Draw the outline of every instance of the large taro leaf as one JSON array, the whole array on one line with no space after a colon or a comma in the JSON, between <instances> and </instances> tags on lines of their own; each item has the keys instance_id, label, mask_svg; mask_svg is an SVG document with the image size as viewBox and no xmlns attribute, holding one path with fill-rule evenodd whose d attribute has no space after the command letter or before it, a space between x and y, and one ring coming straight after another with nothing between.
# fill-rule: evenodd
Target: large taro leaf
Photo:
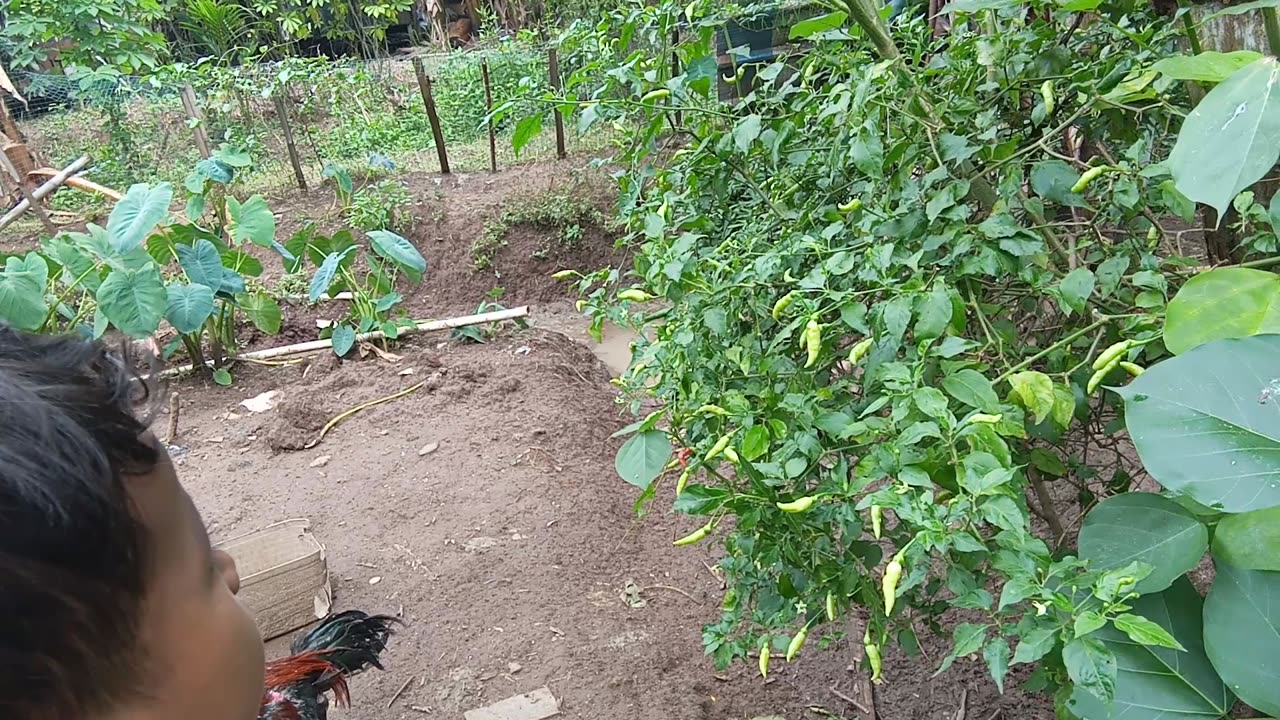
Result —
<instances>
[{"instance_id":1,"label":"large taro leaf","mask_svg":"<svg viewBox=\"0 0 1280 720\"><path fill-rule=\"evenodd\" d=\"M165 182L154 186L143 184L136 184L130 187L125 195L114 207L108 218L107 235L110 247L117 253L124 254L140 246L148 234L167 216L173 193L172 187Z\"/></svg>"},{"instance_id":2,"label":"large taro leaf","mask_svg":"<svg viewBox=\"0 0 1280 720\"><path fill-rule=\"evenodd\" d=\"M1156 623L1166 630L1185 648L1185 652L1166 648L1140 645L1110 624L1091 635L1100 639L1115 655L1118 668L1114 705L1109 710L1090 693L1077 688L1069 701L1070 710L1084 720L1208 720L1225 716L1235 699L1218 676L1206 655L1201 615L1201 599L1187 577L1181 577L1161 593L1143 596L1134 602L1133 613Z\"/></svg>"},{"instance_id":3,"label":"large taro leaf","mask_svg":"<svg viewBox=\"0 0 1280 720\"><path fill-rule=\"evenodd\" d=\"M1136 561L1152 565L1152 573L1136 585L1135 591L1144 594L1160 592L1171 585L1175 580L1197 566L1208 547L1208 530L1191 512L1172 500L1152 493L1133 492L1114 496L1103 501L1093 508L1085 519L1079 534L1079 555L1090 562L1090 569L1109 570L1124 567Z\"/></svg>"},{"instance_id":4,"label":"large taro leaf","mask_svg":"<svg viewBox=\"0 0 1280 720\"><path fill-rule=\"evenodd\" d=\"M48 284L49 270L47 262L39 255L33 252L22 258L13 255L5 259L5 266L0 271L0 320L17 328L25 330L37 330L42 327L49 310L45 297Z\"/></svg>"},{"instance_id":5,"label":"large taro leaf","mask_svg":"<svg viewBox=\"0 0 1280 720\"><path fill-rule=\"evenodd\" d=\"M377 255L391 262L408 276L415 283L420 282L427 267L427 262L421 254L409 241L397 234L386 230L374 230L368 232L372 248Z\"/></svg>"},{"instance_id":6,"label":"large taro leaf","mask_svg":"<svg viewBox=\"0 0 1280 720\"><path fill-rule=\"evenodd\" d=\"M1280 332L1280 275L1266 271L1244 268L1218 268L1195 276L1182 287L1168 305L1164 337L1165 346L1174 354L1182 354L1200 345L1214 340Z\"/></svg>"},{"instance_id":7,"label":"large taro leaf","mask_svg":"<svg viewBox=\"0 0 1280 720\"><path fill-rule=\"evenodd\" d=\"M1280 67L1275 58L1267 57L1238 70L1210 91L1185 119L1168 162L1177 189L1188 198L1215 207L1220 218L1237 195L1263 177L1276 163L1280 155Z\"/></svg>"},{"instance_id":8,"label":"large taro leaf","mask_svg":"<svg viewBox=\"0 0 1280 720\"><path fill-rule=\"evenodd\" d=\"M1125 387L1115 389L1125 400L1125 422L1147 471L1165 488L1187 495L1204 505L1235 513L1280 505L1280 361L1280 335L1261 335L1247 338L1218 340L1153 366Z\"/></svg>"},{"instance_id":9,"label":"large taro leaf","mask_svg":"<svg viewBox=\"0 0 1280 720\"><path fill-rule=\"evenodd\" d=\"M1216 669L1228 686L1247 704L1272 716L1280 717L1280 573L1256 570L1242 570L1219 561L1216 565L1217 574L1204 605L1204 632L1205 648Z\"/></svg>"},{"instance_id":10,"label":"large taro leaf","mask_svg":"<svg viewBox=\"0 0 1280 720\"><path fill-rule=\"evenodd\" d=\"M115 327L127 335L137 338L145 338L155 332L168 307L168 294L158 269L153 266L139 270L114 269L101 284L96 297L99 308Z\"/></svg>"}]
</instances>

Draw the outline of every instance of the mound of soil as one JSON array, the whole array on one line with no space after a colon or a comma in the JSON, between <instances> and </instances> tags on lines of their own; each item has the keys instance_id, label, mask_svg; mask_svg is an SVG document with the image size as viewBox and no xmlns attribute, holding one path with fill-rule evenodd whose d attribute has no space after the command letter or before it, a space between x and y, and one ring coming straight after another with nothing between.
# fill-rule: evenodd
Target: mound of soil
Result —
<instances>
[{"instance_id":1,"label":"mound of soil","mask_svg":"<svg viewBox=\"0 0 1280 720\"><path fill-rule=\"evenodd\" d=\"M486 345L446 343L435 336L398 347L402 361L335 362L322 355L306 366L242 368L230 389L190 382L176 388L183 399L180 470L216 540L289 518L308 517L328 552L338 608L397 614L407 623L390 645L387 670L355 678L349 720L460 719L464 711L547 685L560 700L563 718L620 720L809 718L812 706L846 719L861 715L830 688L853 697L856 675L846 668L854 650L842 640L820 653L818 637L793 665L777 661L767 684L745 665L718 674L703 653L700 625L718 620L722 592L715 543L675 549L670 542L693 528L693 519L662 512L672 500L664 490L653 513L638 522L632 511L636 490L617 479L611 463L620 441L609 435L627 421L618 414L607 372L585 347L549 331L531 330L505 335ZM948 640L934 637L924 642L930 661L889 656L887 683L876 692L881 719L952 720L964 694L970 718L981 720L1001 708L1005 718L1036 720L1053 717L1045 702L1013 691L997 696L979 661L961 660L950 673L933 680L932 669L947 650ZM289 452L285 438L312 440L317 424L351 407L433 378L439 380L395 401L369 408L343 421L310 450ZM263 414L248 414L238 402L268 390L280 390L287 402ZM271 655L285 654L288 637L270 645Z\"/></svg>"}]
</instances>

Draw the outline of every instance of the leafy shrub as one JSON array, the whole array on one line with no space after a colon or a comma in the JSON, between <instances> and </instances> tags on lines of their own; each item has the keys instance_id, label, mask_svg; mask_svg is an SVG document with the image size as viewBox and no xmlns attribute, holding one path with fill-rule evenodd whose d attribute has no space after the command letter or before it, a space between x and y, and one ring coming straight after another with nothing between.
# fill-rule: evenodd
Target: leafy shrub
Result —
<instances>
[{"instance_id":1,"label":"leafy shrub","mask_svg":"<svg viewBox=\"0 0 1280 720\"><path fill-rule=\"evenodd\" d=\"M412 223L412 216L408 209L412 204L412 198L406 185L402 182L394 180L384 180L355 191L345 212L347 217L354 227L365 231L380 230L405 231Z\"/></svg>"},{"instance_id":2,"label":"leafy shrub","mask_svg":"<svg viewBox=\"0 0 1280 720\"><path fill-rule=\"evenodd\" d=\"M507 44L495 49L487 49L468 52L451 53L435 72L434 92L446 140L450 142L465 142L484 135L486 110L481 64L486 59L489 65L494 108L498 107L511 100L523 97L529 89L544 89L548 84L545 52L515 44ZM507 116L525 114L531 106L523 103ZM508 130L512 124L505 121L499 123L499 130Z\"/></svg>"}]
</instances>

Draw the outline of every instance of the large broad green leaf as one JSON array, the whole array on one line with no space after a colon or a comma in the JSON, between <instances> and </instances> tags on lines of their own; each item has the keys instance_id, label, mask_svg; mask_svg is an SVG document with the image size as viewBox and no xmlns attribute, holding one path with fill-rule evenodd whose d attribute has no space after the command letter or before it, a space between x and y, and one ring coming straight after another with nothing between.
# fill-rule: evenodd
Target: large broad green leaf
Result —
<instances>
[{"instance_id":1,"label":"large broad green leaf","mask_svg":"<svg viewBox=\"0 0 1280 720\"><path fill-rule=\"evenodd\" d=\"M356 330L349 325L341 324L334 327L331 338L332 342L332 348L339 357L344 356L351 350L356 341Z\"/></svg>"},{"instance_id":2,"label":"large broad green leaf","mask_svg":"<svg viewBox=\"0 0 1280 720\"><path fill-rule=\"evenodd\" d=\"M789 39L793 40L809 37L816 34L844 27L845 23L848 18L847 12L836 11L827 14L802 20L791 26L789 33Z\"/></svg>"},{"instance_id":3,"label":"large broad green leaf","mask_svg":"<svg viewBox=\"0 0 1280 720\"><path fill-rule=\"evenodd\" d=\"M1201 614L1201 599L1188 578L1182 577L1161 593L1144 596L1135 601L1132 612L1159 625L1184 647L1184 651L1139 644L1115 627L1106 627L1094 634L1115 654L1118 669L1114 703L1110 710L1089 693L1076 688L1069 702L1070 709L1083 720L1111 720L1118 717L1127 720L1206 720L1223 717L1231 707L1234 698L1218 676L1205 653Z\"/></svg>"},{"instance_id":4,"label":"large broad green leaf","mask_svg":"<svg viewBox=\"0 0 1280 720\"><path fill-rule=\"evenodd\" d=\"M1272 508L1226 516L1219 522L1214 533L1213 549L1214 557L1239 569L1263 570L1280 572L1280 506Z\"/></svg>"},{"instance_id":5,"label":"large broad green leaf","mask_svg":"<svg viewBox=\"0 0 1280 720\"><path fill-rule=\"evenodd\" d=\"M620 477L629 483L646 489L652 481L660 475L671 456L671 444L666 434L656 430L650 430L633 435L618 451L615 461L615 468Z\"/></svg>"},{"instance_id":6,"label":"large broad green leaf","mask_svg":"<svg viewBox=\"0 0 1280 720\"><path fill-rule=\"evenodd\" d=\"M1280 0L1255 0L1235 5L1217 11L1204 17L1200 22L1202 24L1214 18L1231 15L1246 14L1260 9L1280 7Z\"/></svg>"},{"instance_id":7,"label":"large broad green leaf","mask_svg":"<svg viewBox=\"0 0 1280 720\"><path fill-rule=\"evenodd\" d=\"M1076 690L1099 702L1104 707L1113 703L1118 675L1118 664L1114 654L1098 637L1078 637L1065 645L1062 654L1063 663Z\"/></svg>"},{"instance_id":8,"label":"large broad green leaf","mask_svg":"<svg viewBox=\"0 0 1280 720\"><path fill-rule=\"evenodd\" d=\"M0 275L0 320L22 330L40 330L49 311L45 298L48 282L49 268L44 258L33 252L22 258L11 256L6 259L3 271Z\"/></svg>"},{"instance_id":9,"label":"large broad green leaf","mask_svg":"<svg viewBox=\"0 0 1280 720\"><path fill-rule=\"evenodd\" d=\"M1261 179L1280 159L1280 89L1276 86L1280 77L1280 67L1275 58L1267 57L1251 64L1233 74L1210 91L1186 118L1168 162L1177 189L1190 199L1215 207L1220 218L1237 194Z\"/></svg>"},{"instance_id":10,"label":"large broad green leaf","mask_svg":"<svg viewBox=\"0 0 1280 720\"><path fill-rule=\"evenodd\" d=\"M1125 399L1125 422L1146 469L1163 487L1184 494L1204 505L1235 513L1280 505L1280 406L1280 335L1261 335L1247 338L1218 340L1154 365L1128 385L1114 390Z\"/></svg>"},{"instance_id":11,"label":"large broad green leaf","mask_svg":"<svg viewBox=\"0 0 1280 720\"><path fill-rule=\"evenodd\" d=\"M1231 52L1205 51L1193 56L1174 56L1160 60L1152 67L1162 74L1175 80L1217 83L1221 82L1238 70L1260 59L1262 55L1256 51L1242 50Z\"/></svg>"},{"instance_id":12,"label":"large broad green leaf","mask_svg":"<svg viewBox=\"0 0 1280 720\"><path fill-rule=\"evenodd\" d=\"M324 258L312 279L309 289L309 301L315 303L327 292L344 260L356 249L352 246L338 252L331 253Z\"/></svg>"},{"instance_id":13,"label":"large broad green leaf","mask_svg":"<svg viewBox=\"0 0 1280 720\"><path fill-rule=\"evenodd\" d=\"M1037 424L1043 421L1052 411L1056 400L1056 396L1052 379L1046 375L1037 371L1023 371L1012 375L1007 378L1016 396L1024 407L1032 413Z\"/></svg>"},{"instance_id":14,"label":"large broad green leaf","mask_svg":"<svg viewBox=\"0 0 1280 720\"><path fill-rule=\"evenodd\" d=\"M1245 268L1220 268L1199 274L1185 284L1168 304L1164 338L1165 346L1175 354L1181 354L1195 347L1214 340L1280 332L1280 276L1268 271Z\"/></svg>"},{"instance_id":15,"label":"large broad green leaf","mask_svg":"<svg viewBox=\"0 0 1280 720\"><path fill-rule=\"evenodd\" d=\"M273 214L262 197L256 194L242 203L231 197L226 198L231 238L237 242L248 241L265 248L270 248L275 239L276 222Z\"/></svg>"},{"instance_id":16,"label":"large broad green leaf","mask_svg":"<svg viewBox=\"0 0 1280 720\"><path fill-rule=\"evenodd\" d=\"M965 405L987 413L997 412L999 405L999 399L995 392L991 383L980 373L971 369L962 369L942 379L942 387L947 393Z\"/></svg>"},{"instance_id":17,"label":"large broad green leaf","mask_svg":"<svg viewBox=\"0 0 1280 720\"><path fill-rule=\"evenodd\" d=\"M261 292L250 293L240 293L235 296L236 303L246 314L254 325L263 332L273 335L279 333L282 322L282 312L278 303L268 294Z\"/></svg>"},{"instance_id":18,"label":"large broad green leaf","mask_svg":"<svg viewBox=\"0 0 1280 720\"><path fill-rule=\"evenodd\" d=\"M1133 492L1114 496L1099 503L1086 517L1079 533L1079 557L1090 561L1090 569L1109 570L1124 567L1136 561L1151 565L1153 569L1150 575L1138 583L1135 590L1143 594L1159 592L1170 586L1174 580L1195 568L1208 548L1208 530L1191 512L1172 500L1152 493Z\"/></svg>"},{"instance_id":19,"label":"large broad green leaf","mask_svg":"<svg viewBox=\"0 0 1280 720\"><path fill-rule=\"evenodd\" d=\"M210 287L215 294L221 289L224 270L221 256L216 246L207 239L199 239L191 245L177 245L176 250L180 265L190 282Z\"/></svg>"},{"instance_id":20,"label":"large broad green leaf","mask_svg":"<svg viewBox=\"0 0 1280 720\"><path fill-rule=\"evenodd\" d=\"M207 286L200 284L171 283L166 287L167 299L165 318L180 334L193 333L200 329L214 311L214 291Z\"/></svg>"},{"instance_id":21,"label":"large broad green leaf","mask_svg":"<svg viewBox=\"0 0 1280 720\"><path fill-rule=\"evenodd\" d=\"M518 122L512 136L512 141L513 151L517 157L522 149L535 137L542 131L543 119L540 114L533 114L525 117Z\"/></svg>"},{"instance_id":22,"label":"large broad green leaf","mask_svg":"<svg viewBox=\"0 0 1280 720\"><path fill-rule=\"evenodd\" d=\"M368 233L372 248L377 255L391 262L408 276L415 283L420 282L427 267L426 260L421 254L409 241L397 234L386 230L375 230Z\"/></svg>"},{"instance_id":23,"label":"large broad green leaf","mask_svg":"<svg viewBox=\"0 0 1280 720\"><path fill-rule=\"evenodd\" d=\"M137 338L145 338L155 332L168 306L168 294L158 269L154 266L138 270L117 269L111 272L103 281L96 295L99 307L110 322L124 334Z\"/></svg>"},{"instance_id":24,"label":"large broad green leaf","mask_svg":"<svg viewBox=\"0 0 1280 720\"><path fill-rule=\"evenodd\" d=\"M1218 673L1230 688L1247 704L1274 717L1280 717L1280 594L1280 573L1239 569L1222 562L1216 564L1217 575L1205 601L1204 612L1204 636L1207 653Z\"/></svg>"},{"instance_id":25,"label":"large broad green leaf","mask_svg":"<svg viewBox=\"0 0 1280 720\"><path fill-rule=\"evenodd\" d=\"M167 216L174 191L167 182L156 185L136 184L130 187L126 194L114 207L108 218L107 235L110 247L117 253L125 253L141 246L147 235Z\"/></svg>"}]
</instances>

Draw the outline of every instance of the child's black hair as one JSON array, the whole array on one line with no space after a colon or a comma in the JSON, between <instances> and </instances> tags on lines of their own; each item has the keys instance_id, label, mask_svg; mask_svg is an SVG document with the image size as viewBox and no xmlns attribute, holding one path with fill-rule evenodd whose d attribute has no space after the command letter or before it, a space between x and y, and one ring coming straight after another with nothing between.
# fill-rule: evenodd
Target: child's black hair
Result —
<instances>
[{"instance_id":1,"label":"child's black hair","mask_svg":"<svg viewBox=\"0 0 1280 720\"><path fill-rule=\"evenodd\" d=\"M96 342L73 336L34 336L0 325L0 669L0 718L7 720L68 720L95 716L146 690L136 685L144 659L139 651L139 623L147 579L148 537L133 511L126 487L127 475L147 473L158 462L158 450L143 434L146 424L138 413L149 393L124 358Z\"/></svg>"}]
</instances>

